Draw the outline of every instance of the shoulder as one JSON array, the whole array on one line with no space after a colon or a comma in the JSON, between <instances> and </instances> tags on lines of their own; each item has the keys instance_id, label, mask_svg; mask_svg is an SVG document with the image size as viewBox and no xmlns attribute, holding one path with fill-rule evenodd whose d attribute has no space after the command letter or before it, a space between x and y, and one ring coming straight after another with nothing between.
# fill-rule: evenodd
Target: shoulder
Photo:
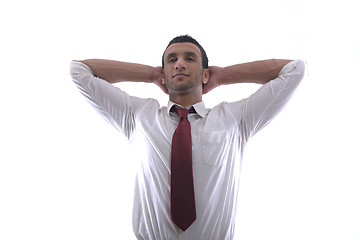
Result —
<instances>
[{"instance_id":1,"label":"shoulder","mask_svg":"<svg viewBox=\"0 0 360 240\"><path fill-rule=\"evenodd\" d=\"M232 102L228 102L226 101L222 102L215 106L211 109L209 109L211 113L212 112L222 114L227 114L232 113L237 111L241 111L242 107L244 106L245 102L246 99L240 99L242 100Z\"/></svg>"},{"instance_id":2,"label":"shoulder","mask_svg":"<svg viewBox=\"0 0 360 240\"><path fill-rule=\"evenodd\" d=\"M244 106L245 104L245 99L243 99L238 101L232 102L227 102L225 101L220 103L213 107L214 108L207 109L208 113L207 115L209 118L216 119L219 121L224 121L229 122L233 121L237 119L242 115Z\"/></svg>"}]
</instances>

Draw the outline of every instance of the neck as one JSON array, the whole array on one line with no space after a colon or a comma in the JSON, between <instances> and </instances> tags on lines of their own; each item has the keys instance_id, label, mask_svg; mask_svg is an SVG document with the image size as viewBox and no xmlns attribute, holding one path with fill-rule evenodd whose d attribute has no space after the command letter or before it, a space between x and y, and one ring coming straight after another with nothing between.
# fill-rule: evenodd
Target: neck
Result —
<instances>
[{"instance_id":1,"label":"neck","mask_svg":"<svg viewBox=\"0 0 360 240\"><path fill-rule=\"evenodd\" d=\"M170 92L169 95L169 100L186 108L186 107L191 106L197 103L202 101L202 94L195 94L192 92L191 94L187 93L183 93L179 94L179 93Z\"/></svg>"}]
</instances>

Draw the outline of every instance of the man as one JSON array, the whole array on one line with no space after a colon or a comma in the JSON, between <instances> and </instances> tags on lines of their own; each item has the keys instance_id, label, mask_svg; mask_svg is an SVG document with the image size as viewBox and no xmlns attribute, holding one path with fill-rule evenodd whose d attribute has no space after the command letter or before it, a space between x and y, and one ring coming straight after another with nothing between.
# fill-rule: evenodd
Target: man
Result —
<instances>
[{"instance_id":1,"label":"man","mask_svg":"<svg viewBox=\"0 0 360 240\"><path fill-rule=\"evenodd\" d=\"M300 60L267 60L235 65L227 67L208 67L208 61L205 51L197 41L186 35L174 38L163 53L163 67L152 67L140 64L94 59L71 63L71 75L80 90L109 121L129 138L137 131L145 143L148 158L143 159L136 179L133 215L133 227L137 239L154 239L222 240L233 238L241 162L244 147L249 139L269 122L284 105L304 76L305 64ZM221 85L246 82L264 84L261 88L248 98L232 103L223 102L211 109L206 109L202 100L202 95ZM129 95L110 84L123 81L152 82L159 86L169 97L168 107L160 107L155 99L142 99ZM190 123L191 129L190 150L187 150L185 141L175 148L175 133L183 123L188 124L186 118ZM185 173L178 172L182 161L190 163ZM188 186L185 190L178 190L177 181ZM177 160L190 151L190 160ZM181 115L184 109L191 109L189 115ZM184 223L182 214L191 217ZM178 206L190 199L186 206ZM181 178L176 180L174 175Z\"/></svg>"}]
</instances>

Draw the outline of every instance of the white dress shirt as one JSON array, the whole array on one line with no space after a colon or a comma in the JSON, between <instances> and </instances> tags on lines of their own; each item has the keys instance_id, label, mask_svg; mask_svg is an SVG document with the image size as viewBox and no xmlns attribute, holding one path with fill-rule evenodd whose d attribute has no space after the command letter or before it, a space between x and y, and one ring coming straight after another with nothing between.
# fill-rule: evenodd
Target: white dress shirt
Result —
<instances>
[{"instance_id":1,"label":"white dress shirt","mask_svg":"<svg viewBox=\"0 0 360 240\"><path fill-rule=\"evenodd\" d=\"M191 131L193 154L193 164L194 186L197 216L196 221L184 232L177 227L170 219L170 160L172 136L177 126L178 116L170 110L174 103L169 102L167 107L160 107L158 101L130 96L118 88L95 76L89 67L79 62L71 62L71 76L83 95L93 104L100 114L104 115L115 127L129 138L137 131L136 137L142 139L146 157L141 160L140 167L136 178L133 214L133 228L137 239L168 240L228 240L233 238L241 164L244 147L249 139L272 119L286 103L304 76L305 64L302 60L295 60L284 66L277 78L264 85L248 98L233 103L223 102L211 109L206 109L203 101L194 105L196 113L188 116L191 126Z\"/></svg>"}]
</instances>

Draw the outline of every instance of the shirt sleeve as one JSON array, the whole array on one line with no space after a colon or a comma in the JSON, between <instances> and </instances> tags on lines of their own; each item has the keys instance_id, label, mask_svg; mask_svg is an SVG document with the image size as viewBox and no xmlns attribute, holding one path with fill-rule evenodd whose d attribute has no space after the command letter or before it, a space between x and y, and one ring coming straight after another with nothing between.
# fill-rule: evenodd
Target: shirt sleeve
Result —
<instances>
[{"instance_id":1,"label":"shirt sleeve","mask_svg":"<svg viewBox=\"0 0 360 240\"><path fill-rule=\"evenodd\" d=\"M85 64L73 60L70 64L70 73L74 82L82 94L99 113L111 124L118 130L121 132L129 139L134 131L136 120L149 102L148 100L130 96L123 91L102 79L95 76L90 68Z\"/></svg>"},{"instance_id":2,"label":"shirt sleeve","mask_svg":"<svg viewBox=\"0 0 360 240\"><path fill-rule=\"evenodd\" d=\"M235 116L239 124L240 131L241 131L244 138L247 139L251 137L269 123L286 104L301 81L304 78L306 65L304 61L300 60L295 60L284 66L280 72L277 78L274 79L265 84L248 98L234 103L229 103L230 110Z\"/></svg>"}]
</instances>

